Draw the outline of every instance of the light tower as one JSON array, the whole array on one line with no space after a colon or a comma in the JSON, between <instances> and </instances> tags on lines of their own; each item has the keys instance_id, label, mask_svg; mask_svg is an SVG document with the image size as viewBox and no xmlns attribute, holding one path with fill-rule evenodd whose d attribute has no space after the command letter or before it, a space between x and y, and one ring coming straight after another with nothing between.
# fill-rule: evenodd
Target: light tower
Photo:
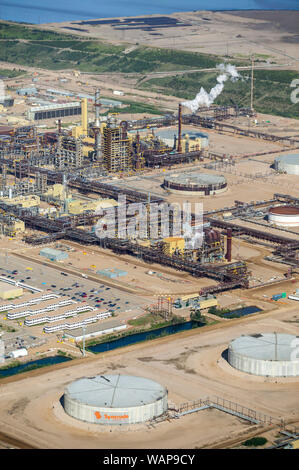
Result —
<instances>
[{"instance_id":1,"label":"light tower","mask_svg":"<svg viewBox=\"0 0 299 470\"><path fill-rule=\"evenodd\" d=\"M254 84L254 53L251 57L251 103L250 105L252 113L254 110L253 106L253 102Z\"/></svg>"}]
</instances>

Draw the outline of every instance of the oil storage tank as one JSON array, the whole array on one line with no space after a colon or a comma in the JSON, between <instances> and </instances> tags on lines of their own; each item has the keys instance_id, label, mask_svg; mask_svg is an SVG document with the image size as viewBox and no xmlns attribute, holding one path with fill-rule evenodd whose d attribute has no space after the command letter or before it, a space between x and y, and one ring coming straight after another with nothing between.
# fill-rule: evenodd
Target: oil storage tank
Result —
<instances>
[{"instance_id":1,"label":"oil storage tank","mask_svg":"<svg viewBox=\"0 0 299 470\"><path fill-rule=\"evenodd\" d=\"M151 420L161 415L166 411L168 406L167 393L167 389L163 386L156 382L142 377L123 375L98 375L93 377L86 377L75 381L66 387L64 395L64 409L67 414L79 420L102 425L125 425L141 423Z\"/></svg>"},{"instance_id":2,"label":"oil storage tank","mask_svg":"<svg viewBox=\"0 0 299 470\"><path fill-rule=\"evenodd\" d=\"M164 178L163 187L168 190L174 193L178 194L206 196L218 194L223 192L227 190L227 183L225 178L221 175L208 174L196 172L191 173L184 173L172 174Z\"/></svg>"},{"instance_id":3,"label":"oil storage tank","mask_svg":"<svg viewBox=\"0 0 299 470\"><path fill-rule=\"evenodd\" d=\"M228 349L228 361L231 366L241 371L251 374L260 376L283 377L299 377L299 337L287 334L271 333L264 333L262 334L255 334L242 336L230 342Z\"/></svg>"},{"instance_id":4,"label":"oil storage tank","mask_svg":"<svg viewBox=\"0 0 299 470\"><path fill-rule=\"evenodd\" d=\"M286 154L288 155L284 155L276 157L274 161L274 166L275 170L289 174L299 175L299 154Z\"/></svg>"},{"instance_id":5,"label":"oil storage tank","mask_svg":"<svg viewBox=\"0 0 299 470\"><path fill-rule=\"evenodd\" d=\"M286 206L282 206L270 207L268 215L268 221L273 224L286 227L299 226L299 207L288 205L284 205Z\"/></svg>"}]
</instances>

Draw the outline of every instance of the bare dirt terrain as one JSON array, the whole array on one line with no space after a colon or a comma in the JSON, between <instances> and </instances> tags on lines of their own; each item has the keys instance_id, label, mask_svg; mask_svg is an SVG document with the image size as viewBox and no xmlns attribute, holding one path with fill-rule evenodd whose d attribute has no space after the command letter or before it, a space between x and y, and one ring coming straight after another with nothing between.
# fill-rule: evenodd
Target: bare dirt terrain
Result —
<instances>
[{"instance_id":1,"label":"bare dirt terrain","mask_svg":"<svg viewBox=\"0 0 299 470\"><path fill-rule=\"evenodd\" d=\"M168 388L170 402L177 404L209 396L219 396L249 407L276 418L283 418L294 422L299 420L298 407L298 397L299 383L297 378L273 379L251 376L232 369L221 355L227 347L229 341L243 334L274 331L294 334L299 333L298 325L285 322L292 319L297 310L292 307L285 307L279 311L272 312L207 328L180 334L174 338L165 338L108 353L44 370L29 372L21 376L2 379L0 383L2 403L0 415L1 431L35 447L43 448L194 448L211 447L217 442L225 441L234 437L241 439L254 428L234 417L215 410L208 410L183 417L178 420L157 424L152 428L141 426L120 433L116 428L105 429L79 422L65 415L59 401L67 384L80 377L109 372L141 375L160 382Z\"/></svg>"},{"instance_id":2,"label":"bare dirt terrain","mask_svg":"<svg viewBox=\"0 0 299 470\"><path fill-rule=\"evenodd\" d=\"M144 45L240 57L247 57L254 53L264 60L268 59L282 65L291 65L298 70L298 11L281 11L219 12L198 11L174 13L166 16L154 15L132 18L110 19L105 19L101 25L101 20L92 20L88 22L75 21L71 22L47 24L40 26L58 31L77 34L81 36L90 36L119 44L123 43ZM151 19L151 25L147 24L147 19Z\"/></svg>"}]
</instances>

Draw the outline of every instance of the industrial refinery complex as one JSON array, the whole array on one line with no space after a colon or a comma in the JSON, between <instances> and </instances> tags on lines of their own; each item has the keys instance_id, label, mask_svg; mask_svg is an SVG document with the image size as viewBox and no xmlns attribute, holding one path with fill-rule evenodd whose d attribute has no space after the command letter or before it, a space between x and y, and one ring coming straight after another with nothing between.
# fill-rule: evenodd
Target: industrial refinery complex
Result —
<instances>
[{"instance_id":1,"label":"industrial refinery complex","mask_svg":"<svg viewBox=\"0 0 299 470\"><path fill-rule=\"evenodd\" d=\"M155 95L150 91L143 94L120 85L119 90L95 74L72 71L49 71L48 79L42 70L28 70L20 79L4 79L9 92L0 110L0 381L3 396L0 415L0 448L12 438L16 448L165 448L241 448L247 439L264 436L269 448L291 446L299 439L299 354L298 350L299 252L299 129L297 120L257 112L254 105L254 65L248 66L250 99L245 107L231 98L231 105L216 104L226 81L238 79L238 70L226 60L216 68L217 82L208 94L203 87L192 101L164 95L160 114L126 111L126 94L148 101Z\"/></svg>"}]
</instances>

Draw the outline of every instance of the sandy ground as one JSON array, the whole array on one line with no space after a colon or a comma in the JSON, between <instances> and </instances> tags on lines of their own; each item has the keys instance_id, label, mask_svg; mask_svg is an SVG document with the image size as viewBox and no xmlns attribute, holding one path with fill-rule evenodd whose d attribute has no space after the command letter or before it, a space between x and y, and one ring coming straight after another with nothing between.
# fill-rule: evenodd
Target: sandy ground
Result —
<instances>
[{"instance_id":1,"label":"sandy ground","mask_svg":"<svg viewBox=\"0 0 299 470\"><path fill-rule=\"evenodd\" d=\"M296 36L298 20L298 11L293 11L291 15L287 12L220 12L198 11L174 13L166 16L180 21L180 25L163 28L158 25L148 31L144 28L144 24L139 27L135 24L130 26L125 24L125 18L121 19L121 26L108 24L98 25L82 24L78 21L48 24L40 26L62 32L73 33L82 36L90 36L119 44L123 43L142 44L149 46L172 48L184 50L233 56L241 58L250 56L253 52L262 60L268 59L281 64L290 64L296 66L296 59L298 59L297 37ZM149 15L154 18L160 15ZM78 28L73 30L67 28Z\"/></svg>"},{"instance_id":2,"label":"sandy ground","mask_svg":"<svg viewBox=\"0 0 299 470\"><path fill-rule=\"evenodd\" d=\"M107 430L75 421L64 414L59 401L67 384L80 377L109 372L141 375L160 382L168 388L170 402L175 404L207 397L219 396L277 418L295 421L299 420L298 407L298 391L299 383L296 378L276 379L257 377L239 372L228 365L221 355L230 340L242 334L274 331L294 334L299 333L298 324L288 323L298 311L293 308L285 307L280 310L203 329L153 341L95 357L77 361L51 369L30 372L25 375L13 378L2 379L0 384L2 401L0 419L1 431L40 448L100 448L104 449L123 448L197 448L212 446L217 441L226 440L252 430L250 426L243 424L240 420L213 410L190 415L177 420L156 424L154 428L139 426L135 431L120 432L115 428Z\"/></svg>"}]
</instances>

